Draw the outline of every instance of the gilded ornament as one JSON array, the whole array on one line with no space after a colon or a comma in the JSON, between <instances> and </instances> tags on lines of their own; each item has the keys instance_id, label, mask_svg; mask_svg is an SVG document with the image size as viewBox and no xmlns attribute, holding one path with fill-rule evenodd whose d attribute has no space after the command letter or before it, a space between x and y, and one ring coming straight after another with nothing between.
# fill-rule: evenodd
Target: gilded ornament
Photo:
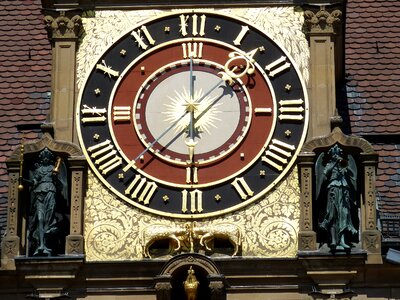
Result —
<instances>
[{"instance_id":1,"label":"gilded ornament","mask_svg":"<svg viewBox=\"0 0 400 300\"><path fill-rule=\"evenodd\" d=\"M240 255L245 256L284 257L295 257L297 248L297 236L299 224L299 202L300 197L297 179L297 168L275 187L274 191L267 194L260 200L244 209L220 217L197 221L197 225L188 230L185 221L156 216L139 210L121 201L104 188L100 181L89 170L89 189L86 197L85 214L85 240L86 256L88 261L141 259L145 250L151 236L148 227L154 224L159 225L165 236L169 229L179 240L168 237L176 250L179 242L181 247L178 251L190 251L190 235L195 245L194 250L201 240L205 247L211 248L211 238L222 234L214 230L221 224L234 224L236 234L241 235L240 240L232 237L234 250L241 248ZM78 84L80 87L94 59L99 56L115 39L125 33L126 28L133 28L134 24L161 12L143 10L138 13L122 11L101 11L96 14L96 18L84 18L83 22L87 33L78 51ZM254 8L223 10L253 20L272 37L285 46L299 65L304 77L308 78L308 60L309 52L307 42L301 30L304 21L302 13L297 12L290 8ZM215 195L215 200L220 201L220 195ZM221 27L216 25L215 30L220 31ZM207 230L200 231L200 227ZM146 241L142 238L146 235Z\"/></svg>"},{"instance_id":2,"label":"gilded ornament","mask_svg":"<svg viewBox=\"0 0 400 300\"><path fill-rule=\"evenodd\" d=\"M191 265L188 271L188 275L186 279L183 284L187 300L196 300L197 298L197 292L199 285L200 284L195 275L195 271L193 269Z\"/></svg>"}]
</instances>

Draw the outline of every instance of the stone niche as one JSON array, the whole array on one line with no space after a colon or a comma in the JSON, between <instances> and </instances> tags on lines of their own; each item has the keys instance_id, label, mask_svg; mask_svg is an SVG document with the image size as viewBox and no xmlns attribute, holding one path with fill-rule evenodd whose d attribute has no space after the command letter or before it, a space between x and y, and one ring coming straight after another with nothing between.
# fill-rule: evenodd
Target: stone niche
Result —
<instances>
[{"instance_id":1,"label":"stone niche","mask_svg":"<svg viewBox=\"0 0 400 300\"><path fill-rule=\"evenodd\" d=\"M189 254L183 254L175 256L166 263L159 275L155 277L155 283L156 299L159 300L186 299L199 299L222 300L226 300L227 298L226 294L225 279L214 262L206 256L195 253L191 253ZM193 279L198 283L195 289L191 294L188 290L187 282L189 277L188 275L191 271L195 277Z\"/></svg>"},{"instance_id":2,"label":"stone niche","mask_svg":"<svg viewBox=\"0 0 400 300\"><path fill-rule=\"evenodd\" d=\"M33 222L31 214L32 209L33 171L37 166L40 153L46 153L54 158L52 168L62 168L65 194L62 212L57 212L58 214L63 213L65 221L63 225L63 232L57 250L50 253L44 252L42 256L49 257L75 255L82 256L84 249L82 216L84 189L84 184L86 168L86 162L79 147L74 144L55 140L46 132L40 140L23 144L17 147L7 162L9 177L8 209L6 235L2 242L1 260L3 269L15 269L15 256L21 256L34 259L35 252L30 245L32 241L29 223Z\"/></svg>"},{"instance_id":3,"label":"stone niche","mask_svg":"<svg viewBox=\"0 0 400 300\"><path fill-rule=\"evenodd\" d=\"M336 145L342 149L344 154L352 157L356 166L357 180L356 182L357 190L352 199L357 207L357 214L354 226L358 232L358 241L354 242L351 249L347 249L348 254L352 254L359 253L363 251L367 253L367 263L373 264L382 263L381 250L381 233L377 230L376 211L375 182L375 178L378 160L378 156L374 151L371 145L365 140L358 137L345 135L337 126L329 135L322 137L314 138L305 144L298 158L298 162L301 194L301 211L298 250L299 254L303 256L308 253L314 255L318 252L335 255L335 251L330 251L322 239L320 230L321 214L327 209L320 205L318 198L320 177L317 176L325 176L320 172L317 174L319 159L329 152Z\"/></svg>"}]
</instances>

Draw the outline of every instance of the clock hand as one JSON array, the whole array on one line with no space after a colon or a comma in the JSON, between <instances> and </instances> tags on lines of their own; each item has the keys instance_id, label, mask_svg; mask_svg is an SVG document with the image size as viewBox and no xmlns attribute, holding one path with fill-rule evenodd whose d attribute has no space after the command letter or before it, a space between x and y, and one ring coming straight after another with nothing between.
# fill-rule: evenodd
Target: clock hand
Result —
<instances>
[{"instance_id":1,"label":"clock hand","mask_svg":"<svg viewBox=\"0 0 400 300\"><path fill-rule=\"evenodd\" d=\"M129 168L133 166L137 160L151 148L164 136L182 120L186 115L187 111L185 111L184 114L183 114L173 123L152 142L134 159L123 168L124 173L125 172L127 172Z\"/></svg>"},{"instance_id":2,"label":"clock hand","mask_svg":"<svg viewBox=\"0 0 400 300\"><path fill-rule=\"evenodd\" d=\"M152 142L134 159L129 162L123 169L124 172L127 172L135 163L139 158L151 149L154 145L182 120L186 115L188 111L186 110L184 113L163 132ZM218 87L222 84L221 83L225 81L224 77L221 77L223 78L214 85L214 86L210 88L207 93L206 93L195 103L198 104L201 102ZM194 117L193 119L193 127L195 122Z\"/></svg>"},{"instance_id":3,"label":"clock hand","mask_svg":"<svg viewBox=\"0 0 400 300\"><path fill-rule=\"evenodd\" d=\"M195 135L194 113L194 112L198 103L195 103L194 98L194 86L193 65L193 58L191 54L190 56L190 70L189 93L189 100L187 104L186 111L189 112L190 116L189 127L189 141L185 141L186 145L188 146L189 156L189 162L193 164L194 148L197 143L194 139Z\"/></svg>"}]
</instances>

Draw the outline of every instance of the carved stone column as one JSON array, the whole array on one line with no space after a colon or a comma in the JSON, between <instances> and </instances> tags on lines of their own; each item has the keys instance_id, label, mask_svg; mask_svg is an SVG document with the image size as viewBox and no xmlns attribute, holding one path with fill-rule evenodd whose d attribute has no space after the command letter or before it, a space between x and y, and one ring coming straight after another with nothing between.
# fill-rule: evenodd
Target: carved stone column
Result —
<instances>
[{"instance_id":1,"label":"carved stone column","mask_svg":"<svg viewBox=\"0 0 400 300\"><path fill-rule=\"evenodd\" d=\"M315 153L301 153L298 159L299 175L300 173L301 200L300 205L301 209L300 220L300 226L298 246L298 251L308 251L317 250L316 233L313 229L313 213L312 206L313 192L312 194L313 187L312 183L313 179L313 173L314 161Z\"/></svg>"},{"instance_id":2,"label":"carved stone column","mask_svg":"<svg viewBox=\"0 0 400 300\"><path fill-rule=\"evenodd\" d=\"M19 214L20 208L18 184L19 186L19 175L20 165L18 161L8 161L7 164L9 175L9 181L8 204L7 227L6 236L3 238L1 246L1 265L2 269L15 269L14 257L20 255L20 240L21 228L19 228Z\"/></svg>"},{"instance_id":3,"label":"carved stone column","mask_svg":"<svg viewBox=\"0 0 400 300\"><path fill-rule=\"evenodd\" d=\"M171 283L172 277L171 275L159 275L155 278L156 284L155 282L156 298L158 300L171 300L171 295L172 287Z\"/></svg>"},{"instance_id":4,"label":"carved stone column","mask_svg":"<svg viewBox=\"0 0 400 300\"><path fill-rule=\"evenodd\" d=\"M336 108L335 77L335 70L334 23L338 22L341 15L341 10L334 10L331 12L326 11L324 6L321 6L319 11L315 12L308 10L305 11L305 22L309 25L310 59L310 79L309 83L310 107L310 126L308 135L309 139L315 137L329 134L331 130L330 125L330 118L334 116Z\"/></svg>"},{"instance_id":5,"label":"carved stone column","mask_svg":"<svg viewBox=\"0 0 400 300\"><path fill-rule=\"evenodd\" d=\"M362 248L368 251L368 258L367 263L382 263L381 248L381 233L377 230L376 213L376 198L375 177L378 161L377 155L373 154L362 154L362 163L364 179L364 186L363 197L361 203L361 210Z\"/></svg>"},{"instance_id":6,"label":"carved stone column","mask_svg":"<svg viewBox=\"0 0 400 300\"><path fill-rule=\"evenodd\" d=\"M83 222L83 203L84 193L83 189L84 183L85 178L84 177L86 167L86 163L84 157L72 157L68 159L70 167L71 175L71 200L70 223L70 234L66 238L66 245L65 254L84 254Z\"/></svg>"},{"instance_id":7,"label":"carved stone column","mask_svg":"<svg viewBox=\"0 0 400 300\"><path fill-rule=\"evenodd\" d=\"M54 138L58 140L62 140L70 142L74 142L74 116L76 92L75 84L76 54L77 43L82 31L82 21L80 15L74 15L71 14L67 16L63 10L58 16L45 16L44 21L49 34L49 38L52 42L52 97L50 115L50 120L53 124L54 130Z\"/></svg>"}]
</instances>

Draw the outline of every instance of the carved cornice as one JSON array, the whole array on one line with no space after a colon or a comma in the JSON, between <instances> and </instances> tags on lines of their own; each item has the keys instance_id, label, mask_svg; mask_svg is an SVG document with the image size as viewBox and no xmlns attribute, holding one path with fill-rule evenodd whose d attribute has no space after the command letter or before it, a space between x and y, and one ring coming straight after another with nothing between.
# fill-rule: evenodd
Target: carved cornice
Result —
<instances>
[{"instance_id":1,"label":"carved cornice","mask_svg":"<svg viewBox=\"0 0 400 300\"><path fill-rule=\"evenodd\" d=\"M209 275L220 275L220 271L215 263L207 257L203 255L195 253L191 253L189 254L181 254L174 257L170 260L168 262L161 271L160 275L169 275L174 273L177 269L191 265L195 265L199 267L205 271Z\"/></svg>"},{"instance_id":2,"label":"carved cornice","mask_svg":"<svg viewBox=\"0 0 400 300\"><path fill-rule=\"evenodd\" d=\"M59 16L55 17L50 15L45 16L44 19L45 26L48 33L49 39L53 40L54 39L76 39L80 38L83 30L82 21L81 17L78 15L74 15L70 17L66 16L64 11L61 11Z\"/></svg>"},{"instance_id":3,"label":"carved cornice","mask_svg":"<svg viewBox=\"0 0 400 300\"><path fill-rule=\"evenodd\" d=\"M323 5L318 12L314 12L310 10L307 10L304 12L305 22L308 26L308 30L310 34L320 33L324 33L331 34L335 33L334 25L340 21L340 17L342 14L341 10L336 9L331 12L327 11Z\"/></svg>"},{"instance_id":4,"label":"carved cornice","mask_svg":"<svg viewBox=\"0 0 400 300\"><path fill-rule=\"evenodd\" d=\"M36 153L39 152L45 148L47 148L53 152L62 153L69 157L84 157L79 147L75 144L68 142L64 141L54 140L49 133L45 133L40 140L24 143L24 154ZM17 161L19 161L20 157L21 150L21 146L18 146L7 160L7 164Z\"/></svg>"},{"instance_id":5,"label":"carved cornice","mask_svg":"<svg viewBox=\"0 0 400 300\"><path fill-rule=\"evenodd\" d=\"M315 149L320 148L328 148L332 146L336 143L338 143L346 147L356 148L361 149L363 154L367 154L376 155L375 151L370 143L364 139L357 136L350 136L346 135L341 131L339 127L336 127L329 135L321 137L317 137L311 140L304 145L302 149L302 154L305 154L315 152Z\"/></svg>"}]
</instances>

